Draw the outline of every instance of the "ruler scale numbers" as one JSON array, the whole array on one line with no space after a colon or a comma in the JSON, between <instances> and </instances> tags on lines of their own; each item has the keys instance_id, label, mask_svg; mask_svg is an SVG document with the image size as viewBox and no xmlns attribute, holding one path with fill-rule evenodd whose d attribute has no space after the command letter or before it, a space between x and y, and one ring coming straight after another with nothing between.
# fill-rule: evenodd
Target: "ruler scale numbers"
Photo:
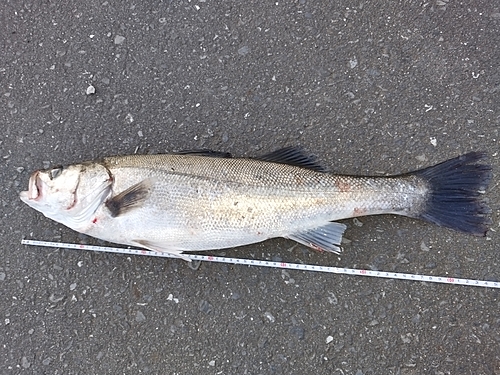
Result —
<instances>
[{"instance_id":1,"label":"ruler scale numbers","mask_svg":"<svg viewBox=\"0 0 500 375\"><path fill-rule=\"evenodd\" d=\"M390 272L323 266L305 264L256 260L249 259L199 255L190 253L184 255L192 260L231 264L267 267L273 268L290 269L338 274L364 276L382 278L415 281L459 285L475 286L500 289L500 282L482 280L457 278L446 276L436 276ZM52 242L33 240L22 240L21 244L27 245L78 250L86 250L118 254L152 256L156 257L180 259L170 254L144 250L108 247L67 243Z\"/></svg>"}]
</instances>

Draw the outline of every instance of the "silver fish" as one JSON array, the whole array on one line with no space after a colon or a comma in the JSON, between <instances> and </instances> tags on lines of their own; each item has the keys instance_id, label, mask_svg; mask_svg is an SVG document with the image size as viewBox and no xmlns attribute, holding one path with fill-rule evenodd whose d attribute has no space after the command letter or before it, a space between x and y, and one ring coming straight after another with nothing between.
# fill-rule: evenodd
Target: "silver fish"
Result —
<instances>
[{"instance_id":1,"label":"silver fish","mask_svg":"<svg viewBox=\"0 0 500 375\"><path fill-rule=\"evenodd\" d=\"M255 243L276 237L288 238L317 250L339 252L345 225L333 221L359 216L381 214L397 214L421 219L460 231L477 235L486 235L489 209L481 197L491 178L491 167L481 162L485 154L473 152L415 172L388 177L347 176L328 173L311 157L298 148L288 147L256 159L233 158L228 154L206 151L187 152L176 154L119 156L105 158L101 161L83 163L37 171L30 176L28 191L20 192L20 199L47 217L63 224L76 231L107 241L170 253L185 259L182 252L226 248Z\"/></svg>"}]
</instances>

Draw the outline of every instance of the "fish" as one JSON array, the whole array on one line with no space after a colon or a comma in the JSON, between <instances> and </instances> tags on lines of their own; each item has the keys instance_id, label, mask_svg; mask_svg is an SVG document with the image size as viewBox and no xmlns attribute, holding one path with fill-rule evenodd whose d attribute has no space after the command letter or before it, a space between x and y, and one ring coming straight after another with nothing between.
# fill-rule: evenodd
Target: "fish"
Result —
<instances>
[{"instance_id":1,"label":"fish","mask_svg":"<svg viewBox=\"0 0 500 375\"><path fill-rule=\"evenodd\" d=\"M340 175L329 172L312 156L299 147L290 146L256 158L233 157L228 153L205 150L198 150L164 154L116 156L36 171L29 177L28 190L20 193L20 200L47 217L76 231L105 241L168 253L187 260L185 252L230 248L251 244L278 237L290 239L315 250L337 253L341 251L342 238L347 226L339 220L368 215L393 214L419 219L473 235L484 236L488 230L490 210L483 196L492 177L491 166L484 162L486 153L470 152L433 166L407 173L389 176L362 176Z\"/></svg>"}]
</instances>

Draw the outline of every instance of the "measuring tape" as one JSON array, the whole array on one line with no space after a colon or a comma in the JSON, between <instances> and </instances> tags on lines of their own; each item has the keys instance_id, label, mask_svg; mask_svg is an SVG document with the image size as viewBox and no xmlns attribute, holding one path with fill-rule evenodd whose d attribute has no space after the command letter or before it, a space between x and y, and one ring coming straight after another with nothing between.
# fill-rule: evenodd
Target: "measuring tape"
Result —
<instances>
[{"instance_id":1,"label":"measuring tape","mask_svg":"<svg viewBox=\"0 0 500 375\"><path fill-rule=\"evenodd\" d=\"M186 257L193 260L232 264L287 269L331 273L337 274L354 275L393 279L460 285L475 286L493 288L500 288L500 282L457 278L449 277L412 274L344 268L282 262L236 258L198 255L194 254L182 254ZM34 240L22 240L21 244L47 247L94 251L119 254L138 255L179 259L179 258L168 253L155 252L146 250L118 248L65 243L40 241Z\"/></svg>"}]
</instances>

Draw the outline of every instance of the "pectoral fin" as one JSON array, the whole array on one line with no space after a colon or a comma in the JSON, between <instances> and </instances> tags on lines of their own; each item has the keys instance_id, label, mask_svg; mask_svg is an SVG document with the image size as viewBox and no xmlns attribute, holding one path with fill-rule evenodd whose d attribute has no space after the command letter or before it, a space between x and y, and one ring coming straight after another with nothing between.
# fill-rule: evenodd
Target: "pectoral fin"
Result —
<instances>
[{"instance_id":1,"label":"pectoral fin","mask_svg":"<svg viewBox=\"0 0 500 375\"><path fill-rule=\"evenodd\" d=\"M125 213L135 208L140 207L143 203L148 197L150 193L152 185L152 179L146 179L139 183L134 185L117 195L109 199L105 204L109 210L112 217L116 217Z\"/></svg>"},{"instance_id":2,"label":"pectoral fin","mask_svg":"<svg viewBox=\"0 0 500 375\"><path fill-rule=\"evenodd\" d=\"M334 222L330 222L323 226L296 233L286 236L286 237L316 250L332 252L339 254L341 252L341 248L339 246L341 243L343 233L346 229L346 225Z\"/></svg>"},{"instance_id":3,"label":"pectoral fin","mask_svg":"<svg viewBox=\"0 0 500 375\"><path fill-rule=\"evenodd\" d=\"M152 251L159 252L168 253L178 258L180 258L189 262L193 261L188 257L182 254L182 250L177 249L169 247L162 243L158 243L153 241L143 240L134 240L133 242L137 243L139 247L140 246Z\"/></svg>"}]
</instances>

